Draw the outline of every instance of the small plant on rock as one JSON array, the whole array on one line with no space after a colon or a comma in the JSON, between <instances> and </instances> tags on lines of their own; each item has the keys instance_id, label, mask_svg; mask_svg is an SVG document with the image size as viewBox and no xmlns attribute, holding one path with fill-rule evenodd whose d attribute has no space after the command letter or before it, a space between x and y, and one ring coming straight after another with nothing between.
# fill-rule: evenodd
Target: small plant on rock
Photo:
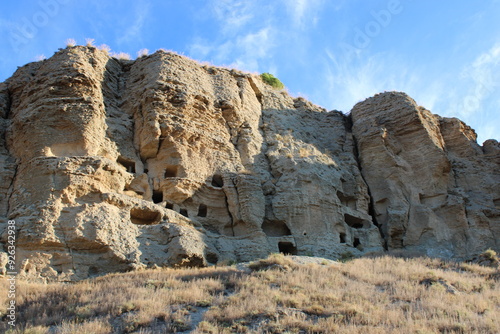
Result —
<instances>
[{"instance_id":1,"label":"small plant on rock","mask_svg":"<svg viewBox=\"0 0 500 334\"><path fill-rule=\"evenodd\" d=\"M114 58L120 60L130 60L131 58L129 54L123 52L119 52L121 53L113 54L113 56Z\"/></svg>"},{"instance_id":2,"label":"small plant on rock","mask_svg":"<svg viewBox=\"0 0 500 334\"><path fill-rule=\"evenodd\" d=\"M269 73L262 73L260 76L263 81L273 87L277 89L282 89L284 88L284 84L277 78L273 75Z\"/></svg>"},{"instance_id":3,"label":"small plant on rock","mask_svg":"<svg viewBox=\"0 0 500 334\"><path fill-rule=\"evenodd\" d=\"M107 54L109 55L109 54L111 50L111 49L108 45L104 44L103 44L98 47L98 48L103 51Z\"/></svg>"},{"instance_id":4,"label":"small plant on rock","mask_svg":"<svg viewBox=\"0 0 500 334\"><path fill-rule=\"evenodd\" d=\"M86 38L85 40L86 42L86 46L89 47L94 47L94 39L92 38Z\"/></svg>"},{"instance_id":5,"label":"small plant on rock","mask_svg":"<svg viewBox=\"0 0 500 334\"><path fill-rule=\"evenodd\" d=\"M144 48L145 49L142 49L137 52L137 56L138 58L147 56L149 54L149 50Z\"/></svg>"},{"instance_id":6,"label":"small plant on rock","mask_svg":"<svg viewBox=\"0 0 500 334\"><path fill-rule=\"evenodd\" d=\"M66 40L66 46L68 47L72 47L76 46L76 42L75 39L71 38L70 38Z\"/></svg>"}]
</instances>

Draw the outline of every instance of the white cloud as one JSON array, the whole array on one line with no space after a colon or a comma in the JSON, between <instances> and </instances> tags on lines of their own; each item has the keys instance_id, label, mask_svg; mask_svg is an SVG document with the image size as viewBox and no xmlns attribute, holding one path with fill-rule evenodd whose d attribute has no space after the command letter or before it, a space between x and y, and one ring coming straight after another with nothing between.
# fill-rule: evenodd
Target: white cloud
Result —
<instances>
[{"instance_id":1,"label":"white cloud","mask_svg":"<svg viewBox=\"0 0 500 334\"><path fill-rule=\"evenodd\" d=\"M253 1L218 0L212 2L211 7L217 20L222 23L222 29L224 33L233 34L247 24L253 19L255 14L254 3Z\"/></svg>"},{"instance_id":2,"label":"white cloud","mask_svg":"<svg viewBox=\"0 0 500 334\"><path fill-rule=\"evenodd\" d=\"M293 21L294 25L300 27L304 27L306 22L317 22L317 14L324 2L323 0L283 0L284 5L286 6L287 10Z\"/></svg>"},{"instance_id":3,"label":"white cloud","mask_svg":"<svg viewBox=\"0 0 500 334\"><path fill-rule=\"evenodd\" d=\"M217 24L219 31L215 34L216 38L209 40L205 38L195 37L194 42L189 45L189 56L202 60L209 60L218 65L225 65L248 71L260 71L264 59L272 59L272 51L276 44L276 37L277 31L272 13L277 8L271 4L260 1L222 0L217 1L213 0L209 5L210 13Z\"/></svg>"},{"instance_id":4,"label":"white cloud","mask_svg":"<svg viewBox=\"0 0 500 334\"><path fill-rule=\"evenodd\" d=\"M354 104L375 94L384 91L396 90L405 92L419 104L437 114L447 117L458 117L477 131L479 144L489 138L500 138L500 101L497 97L499 92L500 82L500 44L496 44L488 50L480 54L468 65L457 73L447 73L438 69L433 70L425 65L415 66L388 54L380 54L369 55L365 53L351 54L347 57L329 50L325 50L325 73L322 79L325 84L315 95L315 101L321 102L329 108L336 108L348 113ZM329 100L325 101L325 95Z\"/></svg>"},{"instance_id":5,"label":"white cloud","mask_svg":"<svg viewBox=\"0 0 500 334\"><path fill-rule=\"evenodd\" d=\"M484 104L484 100L488 98L495 90L499 83L500 79L500 44L497 44L487 51L481 54L469 65L464 68L462 72L462 76L465 80L469 79L469 87L467 87L466 92L463 96L459 105L458 113L463 116L468 116L481 110L481 108Z\"/></svg>"},{"instance_id":6,"label":"white cloud","mask_svg":"<svg viewBox=\"0 0 500 334\"><path fill-rule=\"evenodd\" d=\"M274 33L272 27L265 27L255 32L251 32L226 41L221 44L213 43L202 40L198 40L190 46L190 54L200 59L210 59L214 62L220 65L225 64L242 70L259 72L260 68L260 64L263 59L269 58L269 54L274 46Z\"/></svg>"},{"instance_id":7,"label":"white cloud","mask_svg":"<svg viewBox=\"0 0 500 334\"><path fill-rule=\"evenodd\" d=\"M136 3L135 17L132 24L124 33L121 37L117 39L117 43L121 44L134 42L141 39L144 23L149 13L150 3L145 1L140 1Z\"/></svg>"},{"instance_id":8,"label":"white cloud","mask_svg":"<svg viewBox=\"0 0 500 334\"><path fill-rule=\"evenodd\" d=\"M426 102L433 104L438 97L429 89L419 90L418 88L422 82L419 74L415 71L410 71L408 65L403 61L385 54L379 54L368 56L347 57L343 55L338 56L330 50L326 50L325 68L326 68L324 79L325 80L328 93L324 91L325 96L329 96L330 101L326 101L325 105L347 112L358 102L381 92L394 90L407 92L411 97L413 92L421 92L425 94L418 94L425 97ZM434 86L434 91L438 88Z\"/></svg>"}]
</instances>

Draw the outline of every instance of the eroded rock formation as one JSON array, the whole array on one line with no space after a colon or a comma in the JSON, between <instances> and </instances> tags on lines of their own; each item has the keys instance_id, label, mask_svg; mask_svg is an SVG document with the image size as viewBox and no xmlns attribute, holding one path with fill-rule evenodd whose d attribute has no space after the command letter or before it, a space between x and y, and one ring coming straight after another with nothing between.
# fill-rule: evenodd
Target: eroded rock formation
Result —
<instances>
[{"instance_id":1,"label":"eroded rock formation","mask_svg":"<svg viewBox=\"0 0 500 334\"><path fill-rule=\"evenodd\" d=\"M352 110L353 132L357 140L362 173L370 189L373 202L374 218L381 228L382 233L389 249L403 248L438 257L469 257L489 247L498 248L500 234L500 159L498 142L489 139L482 148L476 142L476 134L472 129L456 118L442 118L419 106L405 94L392 92L378 95L356 105Z\"/></svg>"},{"instance_id":2,"label":"eroded rock formation","mask_svg":"<svg viewBox=\"0 0 500 334\"><path fill-rule=\"evenodd\" d=\"M16 221L18 269L21 275L71 281L102 273L152 266L202 266L224 261L248 261L276 251L336 258L348 252L356 254L402 248L444 257L467 256L490 247L498 249L500 192L498 188L500 149L497 141L487 141L483 147L476 144L474 132L459 120L441 118L416 105L409 97L400 93L384 93L354 106L352 118L336 111L328 112L301 98L294 98L263 83L259 76L202 65L184 57L162 51L133 61L120 61L93 47L74 47L63 49L47 60L26 65L0 86L1 146L0 229L5 230L8 219Z\"/></svg>"}]
</instances>

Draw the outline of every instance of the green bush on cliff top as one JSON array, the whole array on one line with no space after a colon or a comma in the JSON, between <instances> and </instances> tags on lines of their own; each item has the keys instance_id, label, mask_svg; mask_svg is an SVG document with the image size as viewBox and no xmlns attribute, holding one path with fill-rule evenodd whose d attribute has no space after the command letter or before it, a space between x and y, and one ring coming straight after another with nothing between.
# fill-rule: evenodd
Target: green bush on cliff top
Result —
<instances>
[{"instance_id":1,"label":"green bush on cliff top","mask_svg":"<svg viewBox=\"0 0 500 334\"><path fill-rule=\"evenodd\" d=\"M260 76L264 82L277 89L282 89L284 88L284 84L277 78L273 75L269 73L262 73Z\"/></svg>"}]
</instances>

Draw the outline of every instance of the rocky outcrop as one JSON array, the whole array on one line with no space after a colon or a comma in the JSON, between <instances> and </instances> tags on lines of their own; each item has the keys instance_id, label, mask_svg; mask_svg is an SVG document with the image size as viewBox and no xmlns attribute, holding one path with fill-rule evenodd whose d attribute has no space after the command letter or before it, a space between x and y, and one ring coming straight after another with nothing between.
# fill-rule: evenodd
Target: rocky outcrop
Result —
<instances>
[{"instance_id":1,"label":"rocky outcrop","mask_svg":"<svg viewBox=\"0 0 500 334\"><path fill-rule=\"evenodd\" d=\"M487 141L482 148L477 143L474 131L458 119L440 117L419 106L405 94L392 92L377 95L358 104L352 109L353 132L357 141L362 173L370 189L374 211L374 219L380 227L389 249L402 248L433 256L444 257L469 257L489 247L498 249L500 232L500 168L499 143L493 140Z\"/></svg>"},{"instance_id":2,"label":"rocky outcrop","mask_svg":"<svg viewBox=\"0 0 500 334\"><path fill-rule=\"evenodd\" d=\"M458 120L443 119L429 113L403 94L387 93L358 104L352 111L352 119L337 111L328 112L301 98L294 98L263 83L259 76L199 64L185 57L161 51L132 61L112 59L103 51L90 47L72 47L61 50L49 59L24 66L0 86L1 137L0 158L1 163L0 213L3 231L9 219L16 221L18 270L24 276L47 279L74 280L103 273L158 266L203 266L224 261L247 261L277 252L337 258L349 252L355 255L383 251L383 247L414 249L438 256L464 256L490 247L498 248L498 170L499 148L496 140L477 146L473 132Z\"/></svg>"}]
</instances>

